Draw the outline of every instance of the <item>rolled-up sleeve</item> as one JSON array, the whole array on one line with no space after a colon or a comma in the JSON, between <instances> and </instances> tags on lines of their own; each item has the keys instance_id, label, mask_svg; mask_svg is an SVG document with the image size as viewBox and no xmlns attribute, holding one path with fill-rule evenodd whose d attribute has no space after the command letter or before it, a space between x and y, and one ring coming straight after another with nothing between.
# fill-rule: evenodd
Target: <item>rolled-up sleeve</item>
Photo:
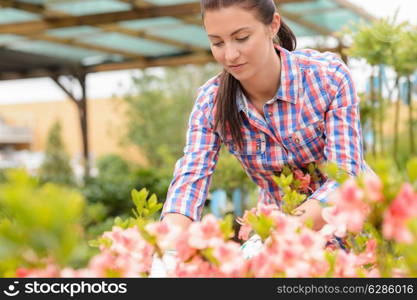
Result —
<instances>
[{"instance_id":1,"label":"rolled-up sleeve","mask_svg":"<svg viewBox=\"0 0 417 300\"><path fill-rule=\"evenodd\" d=\"M221 141L219 135L215 132L213 124L213 100L214 94L200 89L200 91L190 116L187 133L186 144L183 157L176 162L173 179L168 190L166 202L165 201L161 217L162 218L168 213L178 213L186 216L195 221L200 220L211 182L211 178L216 166L221 145Z\"/></svg>"},{"instance_id":2,"label":"rolled-up sleeve","mask_svg":"<svg viewBox=\"0 0 417 300\"><path fill-rule=\"evenodd\" d=\"M360 121L359 98L356 92L353 81L349 72L345 64L341 62L333 75L332 82L337 84L332 86L334 90L328 110L325 116L325 134L326 138L324 152L325 157L327 162L335 162L339 168L347 172L350 176L354 177L358 176L361 171L366 170L367 166L363 158L362 134ZM333 192L339 185L336 181L329 179L309 197L318 200L321 202L327 202L329 194Z\"/></svg>"}]
</instances>

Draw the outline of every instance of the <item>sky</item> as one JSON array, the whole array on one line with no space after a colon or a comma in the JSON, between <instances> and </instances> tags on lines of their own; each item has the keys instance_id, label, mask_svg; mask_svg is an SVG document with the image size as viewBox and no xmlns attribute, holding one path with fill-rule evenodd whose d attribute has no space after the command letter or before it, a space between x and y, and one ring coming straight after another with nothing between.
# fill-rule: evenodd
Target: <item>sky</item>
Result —
<instances>
[{"instance_id":1,"label":"sky","mask_svg":"<svg viewBox=\"0 0 417 300\"><path fill-rule=\"evenodd\" d=\"M40 79L15 80L5 81L0 81L0 104L8 104L47 101L63 101L68 98L56 85L52 80L45 78ZM87 75L87 90L89 99L108 98L114 96L123 96L129 90L132 71L118 71L114 72L105 72ZM393 16L398 8L398 21L409 21L417 26L417 19L416 15L417 9L417 0L351 0L349 1L363 8L376 17L382 17ZM364 76L369 68L363 62L353 61L350 66L358 91L364 91Z\"/></svg>"}]
</instances>

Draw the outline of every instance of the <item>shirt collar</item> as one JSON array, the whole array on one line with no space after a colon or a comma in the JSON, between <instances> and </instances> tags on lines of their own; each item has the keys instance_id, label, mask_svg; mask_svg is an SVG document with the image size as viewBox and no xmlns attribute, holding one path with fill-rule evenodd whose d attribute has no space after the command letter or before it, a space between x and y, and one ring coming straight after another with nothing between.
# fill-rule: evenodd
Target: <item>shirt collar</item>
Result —
<instances>
[{"instance_id":1,"label":"shirt collar","mask_svg":"<svg viewBox=\"0 0 417 300\"><path fill-rule=\"evenodd\" d=\"M281 79L279 88L276 95L277 99L289 102L295 104L299 96L299 92L301 80L300 66L296 56L289 51L277 45L276 44L276 49L280 52L281 60Z\"/></svg>"},{"instance_id":2,"label":"shirt collar","mask_svg":"<svg viewBox=\"0 0 417 300\"><path fill-rule=\"evenodd\" d=\"M280 52L281 68L281 76L280 85L277 91L276 96L269 101L274 101L279 100L286 101L295 104L297 101L299 94L299 86L301 73L299 64L294 54L287 50L277 45L275 45L276 50ZM248 111L248 100L240 87L237 94L237 102L238 110L241 111L242 110L246 112Z\"/></svg>"}]
</instances>

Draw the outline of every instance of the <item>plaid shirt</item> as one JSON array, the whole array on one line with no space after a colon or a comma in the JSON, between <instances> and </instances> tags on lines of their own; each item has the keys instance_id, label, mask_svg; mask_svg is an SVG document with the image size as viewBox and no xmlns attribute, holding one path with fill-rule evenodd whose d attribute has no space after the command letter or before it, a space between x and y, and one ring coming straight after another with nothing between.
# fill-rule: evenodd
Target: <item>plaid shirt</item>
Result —
<instances>
[{"instance_id":1,"label":"plaid shirt","mask_svg":"<svg viewBox=\"0 0 417 300\"><path fill-rule=\"evenodd\" d=\"M352 176L356 176L362 171L371 171L363 159L361 130L359 112L359 100L348 68L336 55L328 52L322 53L308 49L291 52L277 46L281 59L281 82L275 97L264 104L264 118L240 90L236 102L243 119L244 144L242 150L237 148L230 136L223 137L214 128L214 102L219 85L219 76L214 77L199 89L199 94L190 117L184 156L176 162L174 174L163 209L162 216L171 212L183 214L194 220L200 219L222 143L239 160L248 175L260 187L259 200L268 204L275 203L280 207L282 192L271 177L285 165L302 167L311 162L322 163L327 161L336 162L339 167L345 170ZM309 197L323 202L327 201L328 196L339 184L323 176L318 176L318 180L312 183L313 192Z\"/></svg>"}]
</instances>

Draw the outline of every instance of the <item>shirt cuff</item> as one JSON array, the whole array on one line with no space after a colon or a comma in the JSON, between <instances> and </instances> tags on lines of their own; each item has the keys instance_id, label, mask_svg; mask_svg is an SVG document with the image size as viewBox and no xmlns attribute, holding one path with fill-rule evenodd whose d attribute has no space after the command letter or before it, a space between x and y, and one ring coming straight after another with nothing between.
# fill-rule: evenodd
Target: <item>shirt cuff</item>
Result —
<instances>
[{"instance_id":1,"label":"shirt cuff","mask_svg":"<svg viewBox=\"0 0 417 300\"><path fill-rule=\"evenodd\" d=\"M311 199L317 200L322 203L327 203L329 199L330 194L336 190L340 185L339 183L334 180L330 179L326 179L328 180L322 185L309 197L308 196L308 200Z\"/></svg>"}]
</instances>

